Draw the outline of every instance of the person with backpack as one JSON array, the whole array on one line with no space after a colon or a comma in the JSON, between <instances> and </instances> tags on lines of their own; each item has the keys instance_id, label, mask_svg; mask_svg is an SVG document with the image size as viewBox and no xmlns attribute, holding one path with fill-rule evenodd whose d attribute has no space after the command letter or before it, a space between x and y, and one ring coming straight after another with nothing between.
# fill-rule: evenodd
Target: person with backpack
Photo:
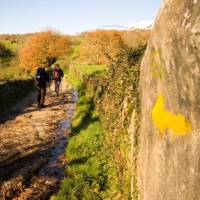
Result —
<instances>
[{"instance_id":1,"label":"person with backpack","mask_svg":"<svg viewBox=\"0 0 200 200\"><path fill-rule=\"evenodd\" d=\"M53 71L53 75L55 86L55 91L58 96L59 94L60 86L62 79L64 75L63 71L60 67L59 64L56 64Z\"/></svg>"},{"instance_id":2,"label":"person with backpack","mask_svg":"<svg viewBox=\"0 0 200 200\"><path fill-rule=\"evenodd\" d=\"M45 68L41 67L40 66L37 70L35 77L35 84L38 90L38 94L37 99L38 107L44 107L45 98L46 94L46 88L47 82L51 81L50 80L49 76L45 70Z\"/></svg>"}]
</instances>

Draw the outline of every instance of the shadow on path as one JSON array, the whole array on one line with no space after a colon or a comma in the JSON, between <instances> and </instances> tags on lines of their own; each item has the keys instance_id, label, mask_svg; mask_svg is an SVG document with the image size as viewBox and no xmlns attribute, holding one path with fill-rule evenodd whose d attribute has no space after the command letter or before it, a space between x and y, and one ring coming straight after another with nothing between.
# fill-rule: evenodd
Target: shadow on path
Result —
<instances>
[{"instance_id":1,"label":"shadow on path","mask_svg":"<svg viewBox=\"0 0 200 200\"><path fill-rule=\"evenodd\" d=\"M17 103L14 107L10 109L5 113L0 115L0 124L2 124L9 120L12 120L16 118L17 116L29 113L40 110L37 106L37 102L36 100L37 96L37 92L34 92L29 95L29 96L24 98L24 99ZM49 108L57 106L66 104L67 103L74 103L74 102L71 97L71 92L67 92L63 93L59 93L61 94L58 96L54 95L49 93L46 97L46 98L53 99L50 101L55 101L48 104L46 104L44 108Z\"/></svg>"}]
</instances>

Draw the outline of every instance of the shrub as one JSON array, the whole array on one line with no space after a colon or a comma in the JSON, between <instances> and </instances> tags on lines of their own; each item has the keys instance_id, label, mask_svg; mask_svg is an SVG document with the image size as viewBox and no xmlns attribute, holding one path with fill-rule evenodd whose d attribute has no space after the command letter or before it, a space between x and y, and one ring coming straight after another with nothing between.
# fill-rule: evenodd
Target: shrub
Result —
<instances>
[{"instance_id":1,"label":"shrub","mask_svg":"<svg viewBox=\"0 0 200 200\"><path fill-rule=\"evenodd\" d=\"M4 45L0 43L0 58L11 56L11 51L4 46Z\"/></svg>"},{"instance_id":2,"label":"shrub","mask_svg":"<svg viewBox=\"0 0 200 200\"><path fill-rule=\"evenodd\" d=\"M54 31L45 31L47 32L42 32L38 33L32 37L31 38L27 43L20 53L20 59L22 67L23 67L28 70L33 70L37 68L38 66L42 66L46 67L49 66L54 63L59 56L65 55L65 53L69 51L70 43L70 38L67 36L63 36L58 33Z\"/></svg>"},{"instance_id":3,"label":"shrub","mask_svg":"<svg viewBox=\"0 0 200 200\"><path fill-rule=\"evenodd\" d=\"M115 31L97 30L99 31L90 32L86 33L85 36L80 52L80 60L88 64L107 64L110 57L112 58L116 57L121 50L121 46L122 42L121 34L119 31Z\"/></svg>"}]
</instances>

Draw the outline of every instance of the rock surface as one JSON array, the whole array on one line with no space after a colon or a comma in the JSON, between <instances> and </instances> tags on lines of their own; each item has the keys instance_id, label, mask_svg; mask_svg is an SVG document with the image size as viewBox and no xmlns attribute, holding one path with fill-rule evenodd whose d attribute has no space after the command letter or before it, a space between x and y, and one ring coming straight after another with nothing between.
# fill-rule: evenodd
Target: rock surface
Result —
<instances>
[{"instance_id":1,"label":"rock surface","mask_svg":"<svg viewBox=\"0 0 200 200\"><path fill-rule=\"evenodd\" d=\"M200 145L200 92L199 88L200 84L200 0L165 0L158 16L152 32L152 37L143 61L142 65L140 85L142 90L141 101L141 107L142 111L141 118L141 130L139 160L139 182L141 194L143 200L195 200L200 199L200 192L199 188L200 182L200 153L199 149Z\"/></svg>"}]
</instances>

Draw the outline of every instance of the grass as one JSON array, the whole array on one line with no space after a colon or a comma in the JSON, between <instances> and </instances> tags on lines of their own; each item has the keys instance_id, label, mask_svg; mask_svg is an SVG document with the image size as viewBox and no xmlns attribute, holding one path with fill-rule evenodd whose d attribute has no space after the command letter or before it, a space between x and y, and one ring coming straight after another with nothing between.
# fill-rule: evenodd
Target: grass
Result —
<instances>
[{"instance_id":1,"label":"grass","mask_svg":"<svg viewBox=\"0 0 200 200\"><path fill-rule=\"evenodd\" d=\"M133 149L134 155L137 155L138 151L139 126L138 122L139 110L139 95L138 88L140 68L140 62L146 47L142 47L136 51L128 48L121 54L117 60L110 66L108 71L106 65L88 65L72 62L67 71L67 79L77 88L79 88L79 98L77 104L76 111L72 123L72 131L73 135L70 139L66 151L67 164L66 171L67 176L62 182L60 191L55 198L57 200L66 200L70 199L74 200L123 199L139 199L140 194L137 181L137 161L135 157L130 157L131 144ZM136 133L134 133L134 143L130 144L130 135L128 131L133 110L138 114L135 120ZM101 77L92 75L101 73L100 74L104 75L103 71L107 71L106 75Z\"/></svg>"},{"instance_id":2,"label":"grass","mask_svg":"<svg viewBox=\"0 0 200 200\"><path fill-rule=\"evenodd\" d=\"M77 64L75 67L80 71L85 74L92 74L102 72L106 70L107 68L107 66L105 65L91 65L81 64Z\"/></svg>"},{"instance_id":3,"label":"grass","mask_svg":"<svg viewBox=\"0 0 200 200\"><path fill-rule=\"evenodd\" d=\"M76 59L79 57L82 41L83 43L83 37L75 37L72 41L71 51L69 52L67 56L61 57L57 61L65 71L66 76L69 82L75 87L76 87L80 86L84 75L90 75L94 73L101 73L107 69L106 65L90 65L78 63Z\"/></svg>"},{"instance_id":4,"label":"grass","mask_svg":"<svg viewBox=\"0 0 200 200\"><path fill-rule=\"evenodd\" d=\"M1 58L0 59L0 82L3 82L8 80L26 78L24 79L28 78L27 75L24 74L22 69L19 66L19 62L16 54L22 46L24 44L21 42L12 42L8 40L2 40L1 43L6 46L5 47L11 51L11 55L7 57Z\"/></svg>"},{"instance_id":5,"label":"grass","mask_svg":"<svg viewBox=\"0 0 200 200\"><path fill-rule=\"evenodd\" d=\"M9 80L16 79L20 79L24 78L24 79L28 78L27 75L25 75L20 67L16 66L11 66L9 67L1 67L0 70L0 82L3 82Z\"/></svg>"},{"instance_id":6,"label":"grass","mask_svg":"<svg viewBox=\"0 0 200 200\"><path fill-rule=\"evenodd\" d=\"M80 45L73 45L73 51L70 55L71 63L69 68L65 72L66 76L68 80L74 87L78 89L79 97L77 104L76 109L72 122L72 131L73 135L70 139L66 149L67 166L66 171L67 177L63 181L59 192L54 199L59 200L79 200L77 199L94 200L103 199L104 192L107 187L107 176L106 159L106 155L102 152L101 147L103 143L103 132L101 127L101 123L95 110L93 99L93 87L88 88L86 89L83 85L83 77L86 75L90 75L98 73L103 73L106 69L106 65L94 65L76 64L73 62L79 54L80 49Z\"/></svg>"},{"instance_id":7,"label":"grass","mask_svg":"<svg viewBox=\"0 0 200 200\"><path fill-rule=\"evenodd\" d=\"M70 57L70 59L74 61L79 55L80 51L81 45L80 46L81 42L80 44L76 44L72 45L72 49L71 47L72 50L69 57Z\"/></svg>"},{"instance_id":8,"label":"grass","mask_svg":"<svg viewBox=\"0 0 200 200\"><path fill-rule=\"evenodd\" d=\"M71 48L71 52L70 52L69 56L71 60L72 61L74 62L79 56L81 48L81 45L83 41L83 37L79 36L80 37L75 37L75 38L71 40L73 40Z\"/></svg>"},{"instance_id":9,"label":"grass","mask_svg":"<svg viewBox=\"0 0 200 200\"><path fill-rule=\"evenodd\" d=\"M79 91L79 99L77 103L77 109L73 120L72 129L74 136L70 138L68 145L66 149L67 166L66 170L67 176L62 182L60 190L56 197L57 200L69 200L67 199L76 200L80 199L91 200L95 200L102 199L103 195L103 191L105 191L107 187L107 178L106 155L102 151L103 135L100 121L95 111L93 100L92 91L85 92L82 87Z\"/></svg>"},{"instance_id":10,"label":"grass","mask_svg":"<svg viewBox=\"0 0 200 200\"><path fill-rule=\"evenodd\" d=\"M76 37L73 41L72 39L72 43L70 51L67 53L68 54L64 56L59 58L57 62L58 63L65 69L71 64L75 62L76 58L80 57L79 56L81 45L83 38L81 37Z\"/></svg>"},{"instance_id":11,"label":"grass","mask_svg":"<svg viewBox=\"0 0 200 200\"><path fill-rule=\"evenodd\" d=\"M4 40L0 42L4 45L5 45L5 47L15 54L15 52L16 54L18 50L22 47L23 43L17 43L19 42L12 43L12 42L8 40Z\"/></svg>"},{"instance_id":12,"label":"grass","mask_svg":"<svg viewBox=\"0 0 200 200\"><path fill-rule=\"evenodd\" d=\"M99 74L104 73L107 69L106 65L91 65L81 64L77 64L75 65L71 65L66 71L67 76L66 76L68 81L75 87L78 88L81 84L83 80L83 77L86 75Z\"/></svg>"},{"instance_id":13,"label":"grass","mask_svg":"<svg viewBox=\"0 0 200 200\"><path fill-rule=\"evenodd\" d=\"M23 42L12 42L8 40L2 40L1 42L11 53L10 55L6 57L0 58L0 106L1 114L5 114L9 109L11 107L16 104L19 100L26 96L32 91L34 90L34 86L33 82L28 75L24 73L25 72L21 69L19 65L19 61L17 57L17 53L22 46ZM16 80L14 81L9 81L11 80Z\"/></svg>"}]
</instances>

